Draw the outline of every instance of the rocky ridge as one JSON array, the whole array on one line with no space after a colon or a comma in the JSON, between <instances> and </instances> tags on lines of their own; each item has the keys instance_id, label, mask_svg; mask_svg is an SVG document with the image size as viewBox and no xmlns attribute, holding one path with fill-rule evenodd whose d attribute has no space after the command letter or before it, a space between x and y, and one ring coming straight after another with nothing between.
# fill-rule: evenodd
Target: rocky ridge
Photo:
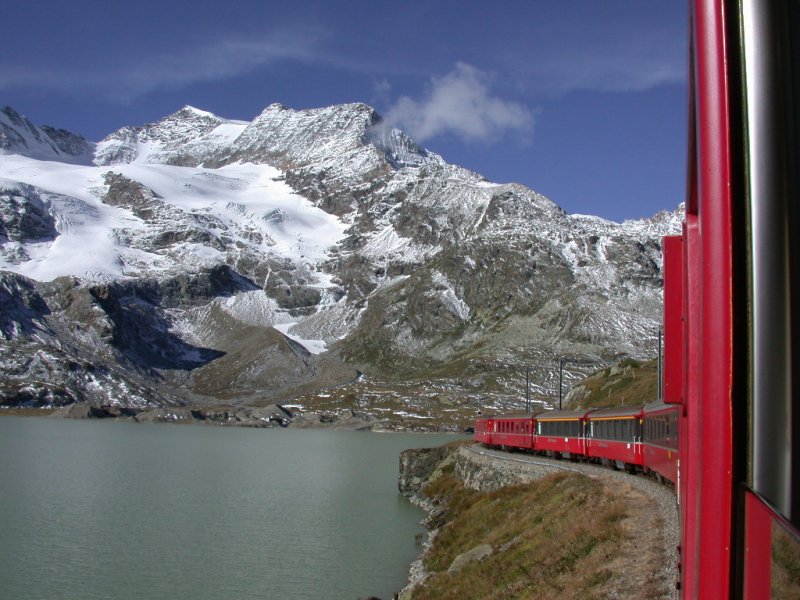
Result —
<instances>
[{"instance_id":1,"label":"rocky ridge","mask_svg":"<svg viewBox=\"0 0 800 600\"><path fill-rule=\"evenodd\" d=\"M251 122L231 121L188 106L154 124L120 129L95 145L53 128L39 128L9 108L2 113L0 144L0 291L3 310L0 402L13 405L62 404L81 401L128 406L267 404L292 398L299 409L311 409L330 396L363 398L361 390L390 401L409 427L420 426L421 412L404 410L414 398L446 395L465 419L481 408L510 406L519 394L519 368L532 367L535 398L552 397L554 359L564 355L590 360L651 353L660 317L660 235L677 232L681 213L663 213L647 220L617 224L594 217L568 215L546 197L517 184L494 184L423 149L400 131L387 129L373 108L359 103L298 112L273 103ZM356 401L345 408L368 412L377 401ZM408 384L408 398L380 390L398 390Z\"/></svg>"}]
</instances>

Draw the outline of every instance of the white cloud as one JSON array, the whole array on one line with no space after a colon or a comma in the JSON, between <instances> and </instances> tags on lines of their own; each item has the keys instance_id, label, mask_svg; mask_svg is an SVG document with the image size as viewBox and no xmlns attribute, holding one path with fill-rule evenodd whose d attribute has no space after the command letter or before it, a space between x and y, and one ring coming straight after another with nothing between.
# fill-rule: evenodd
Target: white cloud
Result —
<instances>
[{"instance_id":1,"label":"white cloud","mask_svg":"<svg viewBox=\"0 0 800 600\"><path fill-rule=\"evenodd\" d=\"M305 31L300 35L296 32L278 31L257 39L222 39L206 45L153 56L136 56L110 64L83 66L74 69L0 68L0 90L27 87L81 93L90 92L115 101L127 102L153 91L164 89L177 89L191 84L223 81L281 61L313 62L320 61L319 32Z\"/></svg>"},{"instance_id":2,"label":"white cloud","mask_svg":"<svg viewBox=\"0 0 800 600\"><path fill-rule=\"evenodd\" d=\"M163 57L159 60L140 64L134 69L123 75L125 83L131 88L131 92L143 93L160 88L179 88L189 84L225 80L280 61L288 60L299 61L310 60L313 54L313 44L309 44L309 38L279 35L261 40L226 40L207 47Z\"/></svg>"},{"instance_id":3,"label":"white cloud","mask_svg":"<svg viewBox=\"0 0 800 600\"><path fill-rule=\"evenodd\" d=\"M528 139L533 132L534 113L523 104L504 100L492 94L490 89L491 77L486 73L466 63L457 63L453 71L440 78L433 78L424 98L418 101L404 95L386 112L386 125L402 129L421 142L440 135L454 135L468 141L493 141L508 133L517 133Z\"/></svg>"},{"instance_id":4,"label":"white cloud","mask_svg":"<svg viewBox=\"0 0 800 600\"><path fill-rule=\"evenodd\" d=\"M386 78L373 82L373 92L377 95L384 95L389 93L391 89L391 84Z\"/></svg>"}]
</instances>

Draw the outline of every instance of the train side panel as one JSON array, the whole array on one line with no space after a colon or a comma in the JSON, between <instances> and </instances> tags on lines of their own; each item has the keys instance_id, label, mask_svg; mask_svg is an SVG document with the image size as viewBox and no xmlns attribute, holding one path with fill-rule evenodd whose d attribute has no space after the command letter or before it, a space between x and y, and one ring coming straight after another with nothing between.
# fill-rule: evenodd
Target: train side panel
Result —
<instances>
[{"instance_id":1,"label":"train side panel","mask_svg":"<svg viewBox=\"0 0 800 600\"><path fill-rule=\"evenodd\" d=\"M535 422L534 450L553 453L558 455L581 456L586 454L585 422L587 410L577 410L575 411L547 411L538 415Z\"/></svg>"},{"instance_id":2,"label":"train side panel","mask_svg":"<svg viewBox=\"0 0 800 600\"><path fill-rule=\"evenodd\" d=\"M474 440L487 445L531 450L533 446L533 424L532 415L528 414L520 415L499 415L489 418L476 420Z\"/></svg>"},{"instance_id":3,"label":"train side panel","mask_svg":"<svg viewBox=\"0 0 800 600\"><path fill-rule=\"evenodd\" d=\"M605 459L635 466L642 466L641 426L642 412L641 407L618 408L602 409L590 412L587 417L587 428L586 453L588 457Z\"/></svg>"},{"instance_id":4,"label":"train side panel","mask_svg":"<svg viewBox=\"0 0 800 600\"><path fill-rule=\"evenodd\" d=\"M490 434L491 424L492 423L491 419L476 419L474 426L474 441L488 445L491 444Z\"/></svg>"},{"instance_id":5,"label":"train side panel","mask_svg":"<svg viewBox=\"0 0 800 600\"><path fill-rule=\"evenodd\" d=\"M655 402L645 406L643 413L643 427L642 431L643 443L643 465L646 470L655 472L677 485L678 481L679 435L678 429L680 410L678 406L664 404L663 402Z\"/></svg>"},{"instance_id":6,"label":"train side panel","mask_svg":"<svg viewBox=\"0 0 800 600\"><path fill-rule=\"evenodd\" d=\"M532 442L533 428L530 416L525 417L499 418L494 419L494 431L492 437L492 445L501 446L524 449L532 449L533 445Z\"/></svg>"}]
</instances>

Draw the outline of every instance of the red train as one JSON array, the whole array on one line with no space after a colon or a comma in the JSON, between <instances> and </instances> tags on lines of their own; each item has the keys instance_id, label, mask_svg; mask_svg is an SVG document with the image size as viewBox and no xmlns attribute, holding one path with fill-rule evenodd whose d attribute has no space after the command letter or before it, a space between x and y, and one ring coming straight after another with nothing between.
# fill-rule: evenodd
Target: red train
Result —
<instances>
[{"instance_id":1,"label":"red train","mask_svg":"<svg viewBox=\"0 0 800 600\"><path fill-rule=\"evenodd\" d=\"M475 440L492 447L521 449L541 453L551 457L588 459L605 465L636 472L652 473L657 477L678 484L678 442L677 429L679 408L658 401L644 406L596 409L564 410L553 410L530 414L501 415L476 420Z\"/></svg>"},{"instance_id":2,"label":"red train","mask_svg":"<svg viewBox=\"0 0 800 600\"><path fill-rule=\"evenodd\" d=\"M684 599L714 600L727 598L768 599L800 596L796 567L800 562L800 253L800 4L795 0L690 0L690 114L686 215L682 235L664 239L665 350L663 403L618 411L550 412L483 419L476 423L476 438L487 443L589 457L651 471L676 483L681 519L681 545L678 552L681 594Z\"/></svg>"}]
</instances>

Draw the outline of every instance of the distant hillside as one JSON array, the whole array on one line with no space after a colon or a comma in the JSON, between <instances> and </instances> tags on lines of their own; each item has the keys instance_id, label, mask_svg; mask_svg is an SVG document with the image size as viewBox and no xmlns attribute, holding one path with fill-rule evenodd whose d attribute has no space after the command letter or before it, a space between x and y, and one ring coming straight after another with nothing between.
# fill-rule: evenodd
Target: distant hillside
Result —
<instances>
[{"instance_id":1,"label":"distant hillside","mask_svg":"<svg viewBox=\"0 0 800 600\"><path fill-rule=\"evenodd\" d=\"M658 361L654 359L643 362L628 358L615 365L598 371L592 374L570 390L566 397L564 405L568 408L598 408L642 404L658 400Z\"/></svg>"}]
</instances>

